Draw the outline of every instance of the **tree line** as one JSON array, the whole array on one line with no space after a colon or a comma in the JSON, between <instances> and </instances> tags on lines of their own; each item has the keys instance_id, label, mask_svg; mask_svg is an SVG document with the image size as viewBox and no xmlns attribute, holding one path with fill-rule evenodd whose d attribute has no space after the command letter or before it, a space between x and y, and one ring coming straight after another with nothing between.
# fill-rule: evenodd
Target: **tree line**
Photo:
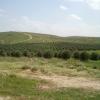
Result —
<instances>
[{"instance_id":1,"label":"tree line","mask_svg":"<svg viewBox=\"0 0 100 100\"><path fill-rule=\"evenodd\" d=\"M39 50L35 52L34 52L27 50L22 51L18 50L13 50L15 51L11 50L13 51L1 50L0 51L0 56L5 57L9 56L12 57L32 57L36 56L37 57L52 58L54 57L57 58L65 59L66 60L72 58L83 61L92 60L100 60L100 55L98 53L94 52L90 53L85 51L78 51L64 50L59 51L45 50L46 51Z\"/></svg>"},{"instance_id":2,"label":"tree line","mask_svg":"<svg viewBox=\"0 0 100 100\"><path fill-rule=\"evenodd\" d=\"M89 53L85 51L80 51L82 52L78 51L73 52L69 50L65 50L63 51L53 53L49 51L45 52L44 53L39 51L38 53L37 51L37 56L39 57L50 58L54 57L64 59L66 60L72 58L83 61L92 60L96 60L94 61L99 60L100 60L100 55L99 54L95 52Z\"/></svg>"}]
</instances>

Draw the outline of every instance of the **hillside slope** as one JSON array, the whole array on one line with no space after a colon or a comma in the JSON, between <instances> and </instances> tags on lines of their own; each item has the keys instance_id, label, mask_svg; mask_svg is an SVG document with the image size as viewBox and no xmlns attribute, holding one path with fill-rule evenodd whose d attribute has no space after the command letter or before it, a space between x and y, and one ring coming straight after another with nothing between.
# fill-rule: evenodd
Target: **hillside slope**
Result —
<instances>
[{"instance_id":1,"label":"hillside slope","mask_svg":"<svg viewBox=\"0 0 100 100\"><path fill-rule=\"evenodd\" d=\"M0 43L3 44L8 44L23 43L39 43L54 42L65 42L74 43L89 44L100 44L100 37L75 37L77 36L69 37L61 37L53 35L43 34L35 33L21 32L0 32Z\"/></svg>"},{"instance_id":2,"label":"hillside slope","mask_svg":"<svg viewBox=\"0 0 100 100\"><path fill-rule=\"evenodd\" d=\"M60 41L60 42L64 40L60 37L52 35L41 34L35 33L21 32L0 32L0 43L3 44L8 44L23 43L33 43L48 42L56 42Z\"/></svg>"},{"instance_id":3,"label":"hillside slope","mask_svg":"<svg viewBox=\"0 0 100 100\"><path fill-rule=\"evenodd\" d=\"M30 38L28 36L23 34L24 33L19 32L21 33L17 32L0 32L0 43L3 44L12 44L22 42L28 40Z\"/></svg>"},{"instance_id":4,"label":"hillside slope","mask_svg":"<svg viewBox=\"0 0 100 100\"><path fill-rule=\"evenodd\" d=\"M100 37L84 37L76 36L73 36L69 37L65 37L66 42L79 43L92 44L96 44L94 43L99 44L100 44Z\"/></svg>"}]
</instances>

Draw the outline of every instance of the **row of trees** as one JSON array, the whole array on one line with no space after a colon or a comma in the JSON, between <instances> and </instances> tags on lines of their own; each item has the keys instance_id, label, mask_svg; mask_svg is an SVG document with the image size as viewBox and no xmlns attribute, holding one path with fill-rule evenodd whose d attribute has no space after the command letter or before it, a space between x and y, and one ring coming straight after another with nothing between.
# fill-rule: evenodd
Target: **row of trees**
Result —
<instances>
[{"instance_id":1,"label":"row of trees","mask_svg":"<svg viewBox=\"0 0 100 100\"><path fill-rule=\"evenodd\" d=\"M90 60L88 59L93 60L100 60L100 55L95 52L92 52L91 54L87 52L80 52L82 53L78 52L76 52L73 54L73 58L82 60L83 61Z\"/></svg>"},{"instance_id":2,"label":"row of trees","mask_svg":"<svg viewBox=\"0 0 100 100\"><path fill-rule=\"evenodd\" d=\"M23 51L23 52L18 50L14 51L10 51L10 52L4 50L0 50L0 56L4 56L4 57L8 56L13 57L23 57L21 56L29 57L33 57L34 56L32 52L28 51Z\"/></svg>"},{"instance_id":3,"label":"row of trees","mask_svg":"<svg viewBox=\"0 0 100 100\"><path fill-rule=\"evenodd\" d=\"M35 56L39 57L50 58L54 57L59 58L66 59L66 60L72 57L72 58L77 59L84 61L89 60L89 59L92 60L99 60L100 59L100 55L95 52L91 53L78 51L74 52L73 52L69 50L58 51L54 52L49 50L50 51L38 51L33 53L33 52L26 50L28 51L17 51L19 50L15 51L13 51L7 52L9 51L0 50L0 56L7 56L16 57L20 57L24 56L25 57L31 57Z\"/></svg>"},{"instance_id":4,"label":"row of trees","mask_svg":"<svg viewBox=\"0 0 100 100\"><path fill-rule=\"evenodd\" d=\"M77 52L72 52L68 50L66 51L62 51L53 53L49 51L45 52L44 53L39 51L38 53L37 51L37 56L39 57L50 58L55 57L59 58L66 59L66 60L72 57L72 58L84 61L91 59L89 60L100 60L100 55L95 52L91 53L91 54L87 52L82 51L84 52L75 51Z\"/></svg>"}]
</instances>

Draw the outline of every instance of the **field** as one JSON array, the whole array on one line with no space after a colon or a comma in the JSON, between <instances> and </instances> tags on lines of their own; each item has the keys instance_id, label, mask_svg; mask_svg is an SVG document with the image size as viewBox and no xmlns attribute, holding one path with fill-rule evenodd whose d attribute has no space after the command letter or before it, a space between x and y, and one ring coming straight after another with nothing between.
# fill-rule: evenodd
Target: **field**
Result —
<instances>
[{"instance_id":1,"label":"field","mask_svg":"<svg viewBox=\"0 0 100 100\"><path fill-rule=\"evenodd\" d=\"M0 0L0 100L100 100L100 0Z\"/></svg>"},{"instance_id":2,"label":"field","mask_svg":"<svg viewBox=\"0 0 100 100\"><path fill-rule=\"evenodd\" d=\"M9 57L0 57L0 97L7 100L49 100L74 100L99 100L100 96L100 90L99 92L100 84L99 86L100 78L100 61L94 62L95 61L91 61L81 62L82 61L72 59L66 60L59 59L55 58L49 59L33 57L34 58L27 58L23 57L19 58ZM71 83L62 84L62 87L61 84L63 82L71 82L71 80L73 84L73 80L78 83L74 83L74 85L70 85ZM86 81L87 81L90 86L90 87L87 85L83 85L85 84L87 84ZM95 68L94 70L94 66L97 66L96 70ZM81 85L83 82L84 84L82 85ZM81 80L80 81L80 82L77 81ZM97 82L97 84L94 83ZM70 77L70 81L69 79Z\"/></svg>"},{"instance_id":3,"label":"field","mask_svg":"<svg viewBox=\"0 0 100 100\"><path fill-rule=\"evenodd\" d=\"M100 38L94 37L62 37L51 35L39 34L24 32L1 32L0 35L0 100L99 100L100 98ZM97 53L97 58L99 58L95 60L91 59L91 56L90 56L93 52ZM87 52L84 56L89 58L84 60L80 58L83 51ZM65 56L64 51L70 51L70 53L67 52L67 56L70 55L67 60L62 57ZM78 50L79 57L78 59L73 56L76 50L77 52ZM48 56L49 54L49 58L45 58ZM43 55L48 54L45 56ZM88 56L86 55L91 54ZM39 54L38 56L36 55Z\"/></svg>"},{"instance_id":4,"label":"field","mask_svg":"<svg viewBox=\"0 0 100 100\"><path fill-rule=\"evenodd\" d=\"M70 100L81 100L79 99L84 100L99 100L100 96L100 92L98 91L93 91L81 89L69 88L64 88L43 90L43 89L39 87L40 83L41 85L46 84L44 85L49 84L44 81L38 80L39 81L33 79L31 80L23 78L12 76L5 76L2 78L0 78L0 81L3 81L1 82L3 83L0 82L0 87L1 100L6 100L4 99L9 100L67 100L65 99Z\"/></svg>"},{"instance_id":5,"label":"field","mask_svg":"<svg viewBox=\"0 0 100 100\"><path fill-rule=\"evenodd\" d=\"M50 59L40 58L35 57L33 58L27 58L23 57L19 58L7 57L0 57L0 69L3 73L3 71L7 71L12 73L15 72L20 71L22 67L26 66L27 68L27 66L43 73L44 74L50 75L55 74L61 75L76 76L80 76L93 77L100 78L100 66L99 68L100 64L100 61L90 61L82 62L78 60L70 59L66 61L66 60L54 58ZM95 66L96 68L96 69L94 68Z\"/></svg>"}]
</instances>

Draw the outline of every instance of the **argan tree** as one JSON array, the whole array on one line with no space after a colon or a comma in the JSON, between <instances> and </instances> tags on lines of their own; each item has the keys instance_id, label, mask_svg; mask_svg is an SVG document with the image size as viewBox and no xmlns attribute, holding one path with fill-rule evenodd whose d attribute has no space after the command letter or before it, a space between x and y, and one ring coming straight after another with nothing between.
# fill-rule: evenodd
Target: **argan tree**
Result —
<instances>
[{"instance_id":1,"label":"argan tree","mask_svg":"<svg viewBox=\"0 0 100 100\"><path fill-rule=\"evenodd\" d=\"M80 55L80 60L85 61L87 61L89 58L89 53L85 52L81 52Z\"/></svg>"}]
</instances>

